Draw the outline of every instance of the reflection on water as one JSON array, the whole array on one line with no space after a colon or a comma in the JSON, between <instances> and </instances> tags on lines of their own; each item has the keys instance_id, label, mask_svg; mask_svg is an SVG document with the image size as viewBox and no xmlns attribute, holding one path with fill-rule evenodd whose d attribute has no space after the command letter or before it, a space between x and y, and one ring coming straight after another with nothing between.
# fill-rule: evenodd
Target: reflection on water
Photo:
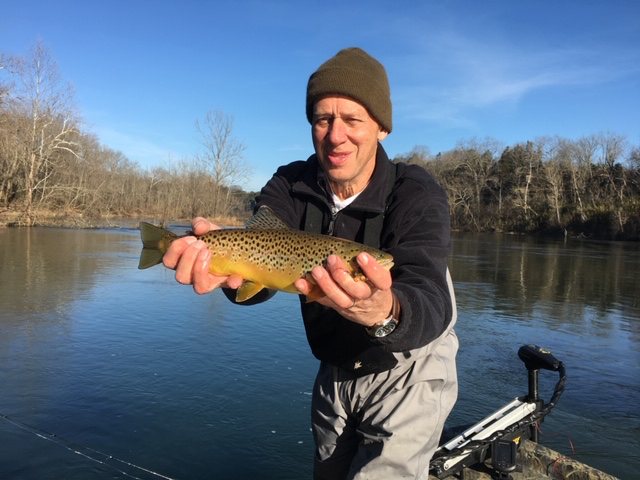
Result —
<instances>
[{"instance_id":1,"label":"reflection on water","mask_svg":"<svg viewBox=\"0 0 640 480\"><path fill-rule=\"evenodd\" d=\"M0 374L3 382L0 413L176 478L309 478L311 473L312 441L308 426L310 391L317 364L308 351L295 296L280 293L269 303L253 307L235 307L219 294L200 296L174 282L172 273L160 267L138 272L139 239L136 231L119 230L0 229ZM450 419L454 423L472 423L526 390L526 373L515 355L520 344L535 343L550 347L567 366L570 383L558 407L544 423L542 439L551 446L624 478L640 469L639 450L640 416L637 407L640 354L639 328L640 254L638 245L576 242L561 243L515 237L462 235L455 238L451 266L458 297L460 349L460 399ZM125 478L118 473L0 421L0 478ZM543 394L550 390L556 378L543 376Z\"/></svg>"},{"instance_id":2,"label":"reflection on water","mask_svg":"<svg viewBox=\"0 0 640 480\"><path fill-rule=\"evenodd\" d=\"M0 291L0 301L7 313L24 314L35 314L28 319L36 322L40 314L55 310L64 311L65 306L83 296L85 292L89 292L99 280L99 273L108 267L118 268L130 261L134 252L129 237L110 230L95 230L81 234L75 230L51 228L40 228L18 229L0 229L0 263L2 267L0 283L3 287Z\"/></svg>"},{"instance_id":3,"label":"reflection on water","mask_svg":"<svg viewBox=\"0 0 640 480\"><path fill-rule=\"evenodd\" d=\"M557 450L625 478L640 468L639 446L640 418L637 403L640 393L640 309L638 292L640 288L640 250L638 244L591 243L574 241L566 243L496 235L460 235L455 238L451 267L457 292L460 317L458 333L461 338L461 350L459 355L460 399L452 415L453 423L469 423L488 412L487 405L497 408L508 394L512 397L526 393L526 372L515 354L520 344L533 343L550 348L566 364L569 378L568 386L558 406L543 425L542 440ZM550 392L556 379L555 374L542 375L543 392ZM505 392L503 396L496 397L496 392Z\"/></svg>"},{"instance_id":4,"label":"reflection on water","mask_svg":"<svg viewBox=\"0 0 640 480\"><path fill-rule=\"evenodd\" d=\"M561 323L579 324L583 319L580 313L591 307L604 316L610 311L619 310L627 319L640 308L640 296L633 295L640 287L640 257L638 244L604 244L581 242L564 243L485 235L481 236L459 236L455 242L455 254L452 260L452 270L456 272L456 282L465 282L476 287L488 286L492 289L493 302L487 306L485 294L478 298L478 303L469 306L473 308L490 308L508 315L531 315L537 304L551 309L552 317L558 317L558 309L569 308L568 314ZM639 329L637 322L631 322L625 327L637 334ZM550 325L558 322L550 320Z\"/></svg>"}]
</instances>

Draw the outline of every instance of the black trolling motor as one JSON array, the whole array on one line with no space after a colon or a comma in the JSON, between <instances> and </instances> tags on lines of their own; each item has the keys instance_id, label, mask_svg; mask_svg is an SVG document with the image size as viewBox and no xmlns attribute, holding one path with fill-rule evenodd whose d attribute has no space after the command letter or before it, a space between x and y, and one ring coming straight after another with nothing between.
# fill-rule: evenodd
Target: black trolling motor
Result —
<instances>
[{"instance_id":1,"label":"black trolling motor","mask_svg":"<svg viewBox=\"0 0 640 480\"><path fill-rule=\"evenodd\" d=\"M430 465L430 473L442 479L455 475L462 479L464 474L463 469L470 466L485 463L495 479L510 479L510 473L518 469L517 450L521 439L529 439L538 443L538 426L556 404L564 389L566 374L563 363L556 359L549 350L535 345L523 345L518 352L519 358L523 361L528 373L528 394L522 397L518 397L479 422L467 428L461 433L441 445L435 452ZM559 377L550 400L547 404L539 397L539 373L540 369L558 372Z\"/></svg>"}]
</instances>

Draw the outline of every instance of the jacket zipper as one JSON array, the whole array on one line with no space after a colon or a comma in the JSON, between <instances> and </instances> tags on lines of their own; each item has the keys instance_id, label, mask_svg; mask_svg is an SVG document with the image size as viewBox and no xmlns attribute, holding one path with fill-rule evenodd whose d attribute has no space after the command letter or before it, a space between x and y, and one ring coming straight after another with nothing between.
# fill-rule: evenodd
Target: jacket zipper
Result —
<instances>
[{"instance_id":1,"label":"jacket zipper","mask_svg":"<svg viewBox=\"0 0 640 480\"><path fill-rule=\"evenodd\" d=\"M334 213L332 210L330 217L329 224L327 228L327 235L334 236L335 223L338 215L339 211Z\"/></svg>"}]
</instances>

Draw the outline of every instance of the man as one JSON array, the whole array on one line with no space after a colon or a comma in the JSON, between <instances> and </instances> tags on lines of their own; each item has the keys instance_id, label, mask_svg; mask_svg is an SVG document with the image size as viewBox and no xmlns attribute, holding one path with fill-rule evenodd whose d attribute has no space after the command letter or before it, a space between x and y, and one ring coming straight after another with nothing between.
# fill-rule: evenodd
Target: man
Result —
<instances>
[{"instance_id":1,"label":"man","mask_svg":"<svg viewBox=\"0 0 640 480\"><path fill-rule=\"evenodd\" d=\"M455 360L458 344L453 328L456 316L455 301L446 263L450 245L449 212L445 193L428 173L418 167L391 163L380 143L392 130L390 90L384 66L359 48L342 49L308 78L306 112L311 128L315 156L279 168L257 198L257 206L267 205L291 227L355 240L388 250L394 257L394 267L389 272L364 252L356 257L367 281L356 281L346 272L344 260L334 255L294 284L301 294L301 310L310 347L320 363L312 397L312 424L316 448L314 479L353 479L427 478L429 461L438 443L441 431L458 393ZM173 243L163 259L166 266L176 270L176 279L201 294L219 287L236 290L243 281L236 276L217 277L208 273L210 255L204 243L190 236ZM193 220L193 231L199 235L218 227L199 217ZM315 302L305 302L304 295L311 291L313 280L325 295ZM262 291L252 303L268 299L270 292Z\"/></svg>"}]
</instances>

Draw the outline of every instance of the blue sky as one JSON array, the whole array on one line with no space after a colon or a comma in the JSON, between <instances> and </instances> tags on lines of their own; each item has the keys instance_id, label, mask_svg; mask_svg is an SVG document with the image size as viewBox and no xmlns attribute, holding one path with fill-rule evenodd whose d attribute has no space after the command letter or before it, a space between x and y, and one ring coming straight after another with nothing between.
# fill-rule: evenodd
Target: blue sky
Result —
<instances>
[{"instance_id":1,"label":"blue sky","mask_svg":"<svg viewBox=\"0 0 640 480\"><path fill-rule=\"evenodd\" d=\"M386 66L392 87L394 130L383 143L390 156L406 153L416 146L425 147L433 154L454 148L459 142L493 137L505 146L551 134L573 139L602 131L625 135L632 145L640 145L640 1L619 1L449 1L380 2L376 1L164 1L160 0L60 1L4 0L0 17L0 53L25 56L38 39L42 41L58 64L62 78L74 85L76 106L83 119L85 131L94 133L105 146L118 150L142 166L165 166L195 154L202 149L194 122L213 109L233 117L235 137L246 146L245 160L252 174L246 187L257 190L280 164L307 157L311 153L310 130L303 112L307 76L342 47L361 46Z\"/></svg>"}]
</instances>

